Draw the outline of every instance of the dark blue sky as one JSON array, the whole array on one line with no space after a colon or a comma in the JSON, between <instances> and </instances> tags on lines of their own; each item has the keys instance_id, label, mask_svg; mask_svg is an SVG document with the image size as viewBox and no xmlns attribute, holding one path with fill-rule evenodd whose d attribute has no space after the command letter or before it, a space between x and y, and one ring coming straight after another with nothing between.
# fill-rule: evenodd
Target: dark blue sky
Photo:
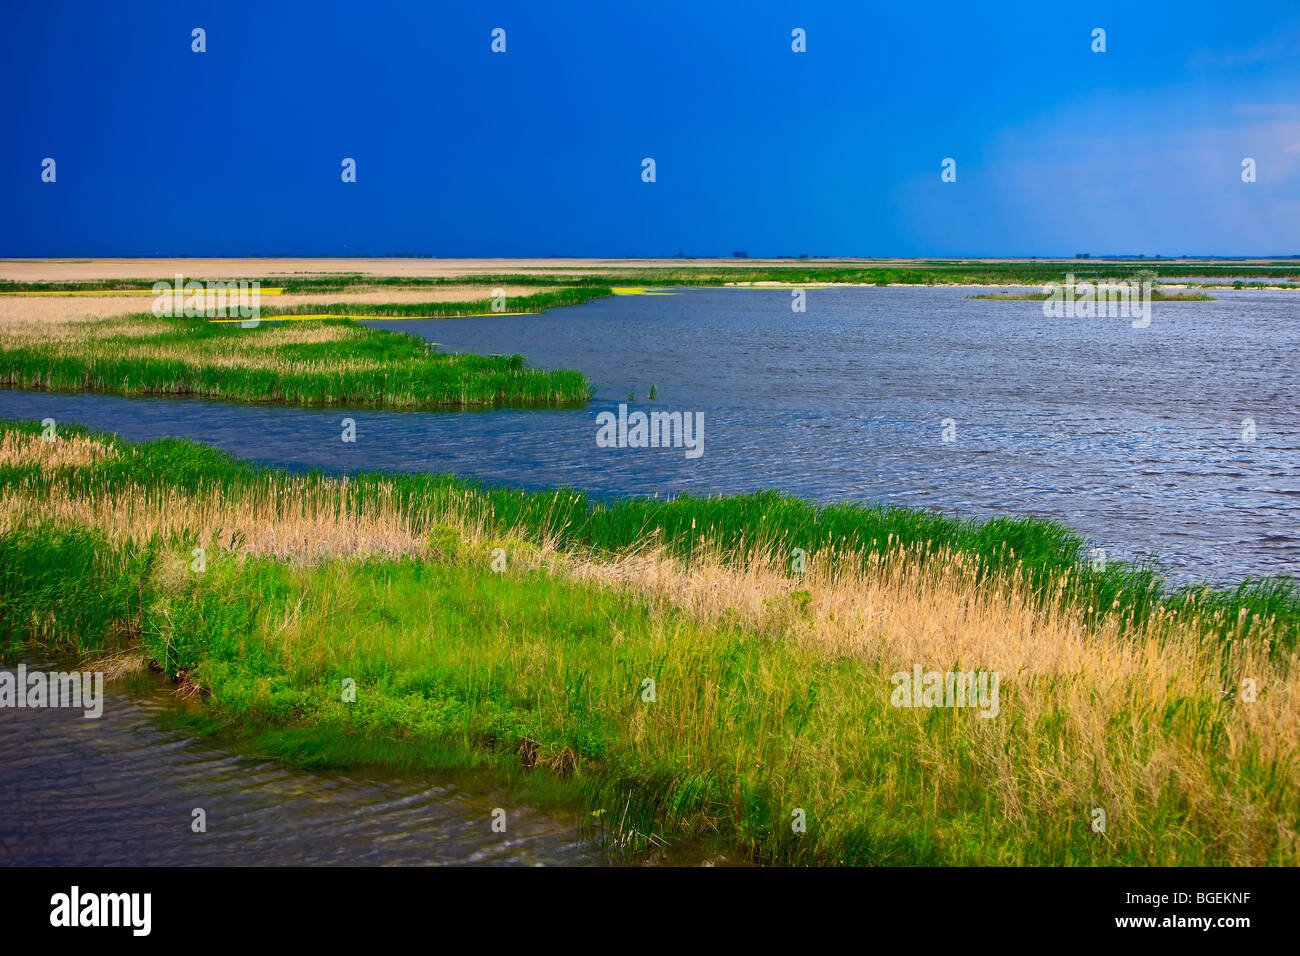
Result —
<instances>
[{"instance_id":1,"label":"dark blue sky","mask_svg":"<svg viewBox=\"0 0 1300 956\"><path fill-rule=\"evenodd\" d=\"M0 32L0 256L422 254L442 256L798 254L853 255L1300 254L1300 3L1069 3L567 3L61 3L9 2ZM342 158L357 159L357 183L340 181ZM940 182L940 162L957 159L957 183ZM206 29L207 53L191 53L192 28ZM507 30L507 53L489 50L494 27ZM1242 158L1256 159L1258 182L1241 182ZM641 182L642 158L657 162L657 183ZM807 53L790 51L795 26L807 31ZM1090 51L1094 27L1107 30L1105 54ZM57 160L57 182L40 181L45 157Z\"/></svg>"}]
</instances>

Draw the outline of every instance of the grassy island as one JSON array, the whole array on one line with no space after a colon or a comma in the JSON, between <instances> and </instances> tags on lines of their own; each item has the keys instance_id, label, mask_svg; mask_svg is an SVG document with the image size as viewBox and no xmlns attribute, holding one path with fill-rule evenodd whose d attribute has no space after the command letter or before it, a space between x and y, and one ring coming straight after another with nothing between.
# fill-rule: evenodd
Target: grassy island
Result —
<instances>
[{"instance_id":1,"label":"grassy island","mask_svg":"<svg viewBox=\"0 0 1300 956\"><path fill-rule=\"evenodd\" d=\"M396 331L368 328L344 318L323 317L309 322L265 321L306 312L306 308L262 308L263 323L253 328L201 318L160 318L147 313L80 322L30 326L10 331L0 349L0 386L49 391L100 392L129 396L156 395L196 397L250 403L397 409L429 409L455 407L552 407L580 405L591 399L592 385L579 371L535 369L519 355L484 355L440 353L422 339ZM467 313L487 303L443 303L400 307L404 314L441 316ZM364 304L345 307L353 314L389 315L398 308ZM311 307L313 312L343 311L335 304Z\"/></svg>"}]
</instances>

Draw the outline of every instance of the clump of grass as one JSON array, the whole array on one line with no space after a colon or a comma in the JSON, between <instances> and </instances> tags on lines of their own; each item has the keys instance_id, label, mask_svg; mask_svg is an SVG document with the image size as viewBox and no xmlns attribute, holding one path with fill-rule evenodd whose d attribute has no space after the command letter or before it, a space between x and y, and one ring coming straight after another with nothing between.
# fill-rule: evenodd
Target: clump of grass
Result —
<instances>
[{"instance_id":1,"label":"clump of grass","mask_svg":"<svg viewBox=\"0 0 1300 956\"><path fill-rule=\"evenodd\" d=\"M164 318L142 315L88 324L77 334L46 340L35 338L0 347L0 386L53 391L96 391L130 396L145 395L196 396L239 402L402 409L484 406L569 406L585 404L592 394L592 385L579 371L530 369L521 357L438 353L422 340L402 333L363 327L342 318L250 328L198 319Z\"/></svg>"},{"instance_id":2,"label":"clump of grass","mask_svg":"<svg viewBox=\"0 0 1300 956\"><path fill-rule=\"evenodd\" d=\"M406 318L413 317L445 318L492 313L493 299L486 297L482 299L456 302L436 301L425 303L330 303L319 305L307 304L283 307L272 304L261 308L261 317L268 319L283 316L324 314ZM510 312L539 313L548 309L584 304L592 299L613 294L609 288L584 284L526 296L515 296L508 301Z\"/></svg>"},{"instance_id":3,"label":"clump of grass","mask_svg":"<svg viewBox=\"0 0 1300 956\"><path fill-rule=\"evenodd\" d=\"M0 647L17 642L35 642L51 649L75 654L126 643L139 634L143 597L152 559L150 548L104 547L103 535L84 526L72 526L54 532L47 526L16 526L0 531Z\"/></svg>"}]
</instances>

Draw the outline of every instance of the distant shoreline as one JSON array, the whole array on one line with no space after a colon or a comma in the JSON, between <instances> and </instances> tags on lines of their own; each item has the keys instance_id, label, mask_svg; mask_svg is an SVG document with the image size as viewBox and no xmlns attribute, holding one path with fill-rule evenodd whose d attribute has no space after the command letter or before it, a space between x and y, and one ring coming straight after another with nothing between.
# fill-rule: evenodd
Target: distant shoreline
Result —
<instances>
[{"instance_id":1,"label":"distant shoreline","mask_svg":"<svg viewBox=\"0 0 1300 956\"><path fill-rule=\"evenodd\" d=\"M1300 280L1300 259L1261 258L1257 259L1062 259L1040 258L975 259L731 258L668 258L627 259L609 258L471 258L467 259L292 257L279 258L197 257L150 257L128 258L0 258L0 282L75 282L173 277L177 272L193 278L261 278L275 276L348 274L416 278L468 278L511 274L564 275L577 271L595 274L616 274L631 271L788 270L877 272L887 270L978 272L1021 269L1084 273L1096 270L1151 268L1161 272L1231 268L1239 273L1262 269L1291 271Z\"/></svg>"}]
</instances>

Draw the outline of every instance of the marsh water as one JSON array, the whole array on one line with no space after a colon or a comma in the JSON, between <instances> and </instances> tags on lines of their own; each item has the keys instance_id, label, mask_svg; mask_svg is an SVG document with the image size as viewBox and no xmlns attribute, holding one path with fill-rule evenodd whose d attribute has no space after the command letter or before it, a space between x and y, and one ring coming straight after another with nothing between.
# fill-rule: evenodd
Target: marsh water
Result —
<instances>
[{"instance_id":1,"label":"marsh water","mask_svg":"<svg viewBox=\"0 0 1300 956\"><path fill-rule=\"evenodd\" d=\"M102 717L91 719L75 708L0 710L0 865L388 865L458 863L545 865L604 863L607 857L591 841L581 838L573 816L542 814L485 787L447 778L377 773L306 770L236 751L188 731L165 716L177 706L170 683L150 677L106 684ZM28 670L68 670L74 664L25 659ZM492 831L493 810L505 809L506 832ZM205 833L192 829L196 808L205 812ZM0 664L0 670L15 671L16 660Z\"/></svg>"},{"instance_id":2,"label":"marsh water","mask_svg":"<svg viewBox=\"0 0 1300 956\"><path fill-rule=\"evenodd\" d=\"M821 501L862 501L927 507L962 516L1035 515L1070 524L1113 558L1156 562L1175 580L1234 582L1248 576L1296 574L1300 557L1300 299L1290 290L1214 290L1216 302L1154 302L1150 327L1135 329L1127 318L1046 319L1040 302L975 300L962 288L824 288L806 292L806 312L793 312L790 290L682 289L670 295L619 296L538 315L372 323L424 337L449 350L524 354L535 366L579 368L600 385L599 397L583 409L405 413L242 406L212 402L0 391L0 416L75 421L140 440L173 434L195 438L249 459L297 468L452 472L496 483L541 487L565 485L611 495L731 493L773 487ZM704 413L704 454L689 459L682 448L601 448L596 445L597 415L624 402L633 410ZM357 420L356 443L341 441L344 415Z\"/></svg>"},{"instance_id":3,"label":"marsh water","mask_svg":"<svg viewBox=\"0 0 1300 956\"><path fill-rule=\"evenodd\" d=\"M972 300L965 289L832 288L807 291L805 312L792 311L790 290L722 289L614 297L540 315L374 323L428 338L445 349L523 354L536 366L580 368L600 385L598 400L574 410L405 413L240 406L214 402L0 391L0 416L81 423L141 440L172 434L201 440L242 457L298 469L455 472L498 483L539 487L568 485L610 495L731 493L773 487L821 501L867 501L928 507L965 516L1036 515L1068 523L1116 557L1157 561L1175 579L1214 581L1297 573L1300 550L1300 300L1286 291L1215 290L1216 302L1155 302L1150 327L1135 330L1127 319L1048 319L1038 302ZM577 837L576 821L513 807L508 840L487 826L493 807L510 805L509 797L449 779L301 770L235 752L158 719L170 703L166 685L117 686L98 721L67 711L0 711L0 863L600 863L605 855ZM598 414L624 403L633 410L704 413L704 454L689 459L682 448L600 448L595 441ZM189 830L194 807L208 812L208 834ZM342 417L356 419L356 443L341 442Z\"/></svg>"}]
</instances>

